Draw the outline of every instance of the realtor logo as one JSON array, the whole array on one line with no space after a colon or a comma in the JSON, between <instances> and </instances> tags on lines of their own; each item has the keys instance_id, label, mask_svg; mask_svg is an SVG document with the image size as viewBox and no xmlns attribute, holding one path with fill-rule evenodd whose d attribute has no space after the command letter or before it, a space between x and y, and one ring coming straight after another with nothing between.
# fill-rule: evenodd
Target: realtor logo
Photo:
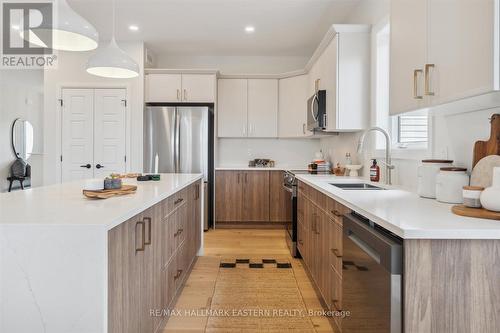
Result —
<instances>
[{"instance_id":1,"label":"realtor logo","mask_svg":"<svg viewBox=\"0 0 500 333\"><path fill-rule=\"evenodd\" d=\"M51 2L34 2L30 3L20 2L2 2L2 51L1 68L27 68L31 69L36 68L53 67L56 57L53 53L52 46L53 6Z\"/></svg>"}]
</instances>

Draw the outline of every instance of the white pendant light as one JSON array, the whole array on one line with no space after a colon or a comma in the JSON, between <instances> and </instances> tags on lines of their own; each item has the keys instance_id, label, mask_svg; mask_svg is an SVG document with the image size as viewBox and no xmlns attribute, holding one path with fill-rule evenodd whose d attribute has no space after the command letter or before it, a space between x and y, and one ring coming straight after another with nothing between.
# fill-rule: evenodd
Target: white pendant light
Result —
<instances>
[{"instance_id":1,"label":"white pendant light","mask_svg":"<svg viewBox=\"0 0 500 333\"><path fill-rule=\"evenodd\" d=\"M131 78L139 76L139 66L134 60L117 45L115 38L115 1L113 0L112 7L113 5L113 19L112 38L110 43L105 47L99 48L89 59L87 63L86 70L89 73L97 76L111 78Z\"/></svg>"},{"instance_id":2,"label":"white pendant light","mask_svg":"<svg viewBox=\"0 0 500 333\"><path fill-rule=\"evenodd\" d=\"M72 9L65 0L57 0L56 13L51 27L42 23L39 27L29 30L29 41L39 46L47 47L37 35L43 36L45 34L52 33L52 48L56 50L69 51L87 51L96 49L98 45L98 32L91 24Z\"/></svg>"}]
</instances>

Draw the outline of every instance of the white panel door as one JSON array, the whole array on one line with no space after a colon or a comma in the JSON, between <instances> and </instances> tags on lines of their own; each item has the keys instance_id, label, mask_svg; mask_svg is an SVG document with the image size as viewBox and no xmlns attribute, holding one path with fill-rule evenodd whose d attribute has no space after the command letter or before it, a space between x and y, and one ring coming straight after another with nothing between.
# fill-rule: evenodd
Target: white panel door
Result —
<instances>
[{"instance_id":1,"label":"white panel door","mask_svg":"<svg viewBox=\"0 0 500 333\"><path fill-rule=\"evenodd\" d=\"M416 1L412 0L393 0L391 4L390 31L390 114L396 114L414 110L426 106L427 100L424 96L424 66L427 55L427 37L427 1L423 0ZM416 83L417 90L413 91Z\"/></svg>"},{"instance_id":2,"label":"white panel door","mask_svg":"<svg viewBox=\"0 0 500 333\"><path fill-rule=\"evenodd\" d=\"M206 102L213 103L215 100L215 75L211 75L205 74L206 75L196 74L182 74L182 98L183 102Z\"/></svg>"},{"instance_id":3,"label":"white panel door","mask_svg":"<svg viewBox=\"0 0 500 333\"><path fill-rule=\"evenodd\" d=\"M278 100L278 79L248 79L248 137L277 137Z\"/></svg>"},{"instance_id":4,"label":"white panel door","mask_svg":"<svg viewBox=\"0 0 500 333\"><path fill-rule=\"evenodd\" d=\"M439 104L484 93L494 90L494 37L495 0L433 0L429 2L428 35L428 64L435 64L434 68L428 67L429 83L429 92L433 93L431 100L431 104Z\"/></svg>"},{"instance_id":5,"label":"white panel door","mask_svg":"<svg viewBox=\"0 0 500 333\"><path fill-rule=\"evenodd\" d=\"M217 111L218 137L247 137L247 101L248 97L247 92L247 79L218 79L218 100Z\"/></svg>"},{"instance_id":6,"label":"white panel door","mask_svg":"<svg viewBox=\"0 0 500 333\"><path fill-rule=\"evenodd\" d=\"M126 93L125 89L95 89L94 95L94 177L99 178L103 178L113 173L125 174L126 166L125 156L126 154Z\"/></svg>"},{"instance_id":7,"label":"white panel door","mask_svg":"<svg viewBox=\"0 0 500 333\"><path fill-rule=\"evenodd\" d=\"M63 103L62 110L62 182L91 178L93 177L93 151L94 147L93 136L94 121L93 116L94 103L93 98L93 90L89 89L63 89L62 94Z\"/></svg>"},{"instance_id":8,"label":"white panel door","mask_svg":"<svg viewBox=\"0 0 500 333\"><path fill-rule=\"evenodd\" d=\"M301 75L279 80L279 102L278 121L279 127L278 134L280 138L295 137L309 136L313 133L307 130L306 121L307 103L309 91L308 87L309 83L309 79L307 75Z\"/></svg>"},{"instance_id":9,"label":"white panel door","mask_svg":"<svg viewBox=\"0 0 500 333\"><path fill-rule=\"evenodd\" d=\"M146 102L182 102L182 78L181 74L147 74L145 81L145 96Z\"/></svg>"}]
</instances>

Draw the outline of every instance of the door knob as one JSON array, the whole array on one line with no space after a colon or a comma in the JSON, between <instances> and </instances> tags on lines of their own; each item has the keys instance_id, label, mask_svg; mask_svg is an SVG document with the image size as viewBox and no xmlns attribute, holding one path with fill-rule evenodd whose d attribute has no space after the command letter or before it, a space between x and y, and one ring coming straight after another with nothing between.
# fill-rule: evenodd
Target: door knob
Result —
<instances>
[{"instance_id":1,"label":"door knob","mask_svg":"<svg viewBox=\"0 0 500 333\"><path fill-rule=\"evenodd\" d=\"M99 164L97 164L96 167L97 169L104 168L104 166Z\"/></svg>"},{"instance_id":2,"label":"door knob","mask_svg":"<svg viewBox=\"0 0 500 333\"><path fill-rule=\"evenodd\" d=\"M82 165L79 167L84 168L90 169L91 168L91 164L85 164L87 165Z\"/></svg>"}]
</instances>

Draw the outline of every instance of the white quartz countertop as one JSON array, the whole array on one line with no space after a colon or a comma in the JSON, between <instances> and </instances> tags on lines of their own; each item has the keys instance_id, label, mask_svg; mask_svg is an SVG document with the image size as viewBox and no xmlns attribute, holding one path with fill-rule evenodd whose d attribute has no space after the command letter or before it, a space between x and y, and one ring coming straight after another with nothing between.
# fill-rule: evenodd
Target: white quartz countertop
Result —
<instances>
[{"instance_id":1,"label":"white quartz countertop","mask_svg":"<svg viewBox=\"0 0 500 333\"><path fill-rule=\"evenodd\" d=\"M451 212L452 204L444 204L432 199L421 198L417 194L394 187L388 187L378 183L371 184L387 188L387 190L343 190L330 184L332 183L365 182L370 183L363 179L358 178L312 175L297 175L298 179L336 200L346 206L399 236L405 239L500 239L500 221L464 217L456 215Z\"/></svg>"},{"instance_id":2,"label":"white quartz countertop","mask_svg":"<svg viewBox=\"0 0 500 333\"><path fill-rule=\"evenodd\" d=\"M29 189L27 190L0 194L0 224L66 225L102 225L109 230L184 188L202 178L202 174L161 174L161 181L138 182L134 179L124 179L123 184L133 184L138 186L136 193L107 199L89 199L83 196L82 191L84 181L78 181Z\"/></svg>"}]
</instances>

